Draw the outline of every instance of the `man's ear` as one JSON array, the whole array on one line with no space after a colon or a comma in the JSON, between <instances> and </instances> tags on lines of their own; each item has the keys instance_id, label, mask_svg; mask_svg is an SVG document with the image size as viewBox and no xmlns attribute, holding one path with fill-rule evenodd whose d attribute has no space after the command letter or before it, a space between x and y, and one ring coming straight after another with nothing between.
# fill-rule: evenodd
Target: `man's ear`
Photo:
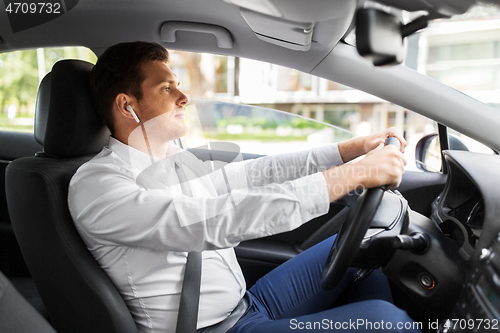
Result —
<instances>
[{"instance_id":1,"label":"man's ear","mask_svg":"<svg viewBox=\"0 0 500 333\"><path fill-rule=\"evenodd\" d=\"M121 116L136 121L135 118L131 112L130 112L128 107L130 106L135 110L134 106L137 104L136 99L126 94L122 93L121 93L116 96L116 97L114 101L114 108L117 112L117 116Z\"/></svg>"}]
</instances>

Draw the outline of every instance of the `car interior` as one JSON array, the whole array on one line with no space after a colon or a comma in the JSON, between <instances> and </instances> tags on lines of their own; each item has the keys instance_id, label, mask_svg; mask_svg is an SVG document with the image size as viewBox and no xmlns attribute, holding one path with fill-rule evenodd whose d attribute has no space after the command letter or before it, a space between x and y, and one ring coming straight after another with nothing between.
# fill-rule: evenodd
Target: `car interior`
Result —
<instances>
[{"instance_id":1,"label":"car interior","mask_svg":"<svg viewBox=\"0 0 500 333\"><path fill-rule=\"evenodd\" d=\"M381 1L324 0L304 1L267 0L194 0L176 1L60 0L61 14L34 19L12 11L13 2L0 3L0 52L46 47L80 45L88 47L98 56L109 46L120 42L142 40L160 43L168 49L218 54L264 61L308 73L358 89L411 110L438 122L442 165L442 172L407 171L396 191L379 192L376 199L369 191L348 196L331 204L329 212L290 232L243 242L235 250L249 288L261 277L280 264L334 234L339 233L338 248L350 248L349 265L365 270L381 267L390 280L396 305L407 311L413 319L423 323L423 332L480 332L500 329L500 237L498 179L500 142L498 131L500 124L499 110L400 64L404 38L427 25L428 21L447 18L463 13L477 3L473 0ZM0 131L0 273L0 332L137 332L137 327L120 294L87 249L74 227L67 203L69 181L78 168L100 151L108 143L109 131L99 118L91 98L88 78L93 64L80 60L63 60L56 63L40 83L36 100L34 133ZM484 144L495 153L489 155L467 151L467 147L446 133L452 128ZM338 278L340 251L332 251L322 283L328 289ZM208 152L189 146L192 153L204 160L211 158L231 162L231 154L223 151ZM422 161L434 135L419 140L416 149L417 160ZM402 11L415 14L410 22L402 25L397 14ZM355 30L359 48L345 41ZM243 159L253 159L263 155L243 152ZM369 212L361 217L356 216L357 211ZM349 225L364 225L359 231Z\"/></svg>"}]
</instances>

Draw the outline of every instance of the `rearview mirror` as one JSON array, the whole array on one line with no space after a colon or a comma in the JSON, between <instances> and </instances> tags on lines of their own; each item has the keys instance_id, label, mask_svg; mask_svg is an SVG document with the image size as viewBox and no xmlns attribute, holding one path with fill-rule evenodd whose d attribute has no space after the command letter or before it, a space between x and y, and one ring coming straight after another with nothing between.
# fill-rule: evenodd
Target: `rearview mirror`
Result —
<instances>
[{"instance_id":1,"label":"rearview mirror","mask_svg":"<svg viewBox=\"0 0 500 333\"><path fill-rule=\"evenodd\" d=\"M359 10L356 15L356 46L359 54L371 60L375 66L380 66L398 64L402 63L404 59L404 46L403 39L408 36L421 29L427 27L428 20L428 16L422 16L404 26L397 17L389 13L373 8L364 8Z\"/></svg>"},{"instance_id":2,"label":"rearview mirror","mask_svg":"<svg viewBox=\"0 0 500 333\"><path fill-rule=\"evenodd\" d=\"M403 38L401 34L401 23L394 15L372 8L366 8L358 11L356 17L356 46L359 54L371 60L375 66L380 66L385 65L402 63L404 56L404 51Z\"/></svg>"}]
</instances>

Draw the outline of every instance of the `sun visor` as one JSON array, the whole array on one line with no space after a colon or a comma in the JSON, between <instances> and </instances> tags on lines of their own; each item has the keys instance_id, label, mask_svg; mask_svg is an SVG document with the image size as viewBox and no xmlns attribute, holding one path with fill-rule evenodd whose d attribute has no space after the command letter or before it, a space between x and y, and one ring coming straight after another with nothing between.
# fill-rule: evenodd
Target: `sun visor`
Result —
<instances>
[{"instance_id":1,"label":"sun visor","mask_svg":"<svg viewBox=\"0 0 500 333\"><path fill-rule=\"evenodd\" d=\"M352 21L357 2L349 0L310 0L306 1L274 0L223 0L240 7L240 13L257 37L263 41L293 50L308 51L315 42L326 45L334 45L338 40L337 36L342 36ZM320 30L329 30L329 35L321 31L317 34L318 26L321 26ZM332 32L331 28L340 29Z\"/></svg>"},{"instance_id":2,"label":"sun visor","mask_svg":"<svg viewBox=\"0 0 500 333\"><path fill-rule=\"evenodd\" d=\"M263 40L270 43L295 50L307 51L311 47L314 24L313 22L296 22L287 20L280 18L267 15L243 8L241 8L240 13L259 39Z\"/></svg>"}]
</instances>

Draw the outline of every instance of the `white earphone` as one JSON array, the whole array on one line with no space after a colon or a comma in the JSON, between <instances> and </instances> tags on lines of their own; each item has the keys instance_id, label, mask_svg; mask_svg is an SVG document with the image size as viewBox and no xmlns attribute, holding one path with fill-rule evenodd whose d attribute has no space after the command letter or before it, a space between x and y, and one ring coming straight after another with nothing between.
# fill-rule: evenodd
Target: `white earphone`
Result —
<instances>
[{"instance_id":1,"label":"white earphone","mask_svg":"<svg viewBox=\"0 0 500 333\"><path fill-rule=\"evenodd\" d=\"M140 123L140 121L136 114L131 106L132 105L128 105L126 108L132 115L136 122L139 123Z\"/></svg>"}]
</instances>

